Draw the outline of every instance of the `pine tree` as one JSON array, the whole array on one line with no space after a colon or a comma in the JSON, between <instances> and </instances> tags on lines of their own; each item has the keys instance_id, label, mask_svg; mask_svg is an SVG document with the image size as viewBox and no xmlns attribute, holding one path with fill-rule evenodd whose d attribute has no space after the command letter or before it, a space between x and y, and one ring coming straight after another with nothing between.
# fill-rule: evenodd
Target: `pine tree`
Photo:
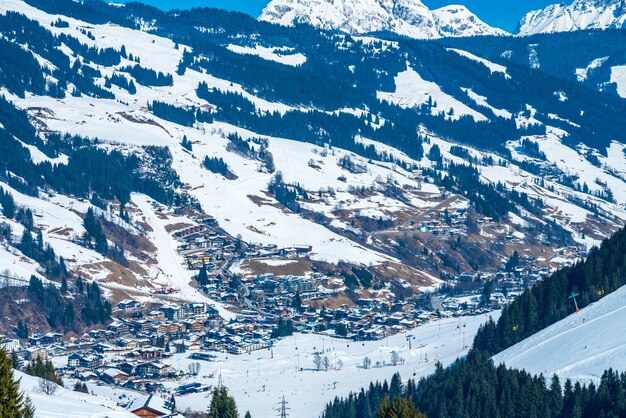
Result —
<instances>
[{"instance_id":1,"label":"pine tree","mask_svg":"<svg viewBox=\"0 0 626 418\"><path fill-rule=\"evenodd\" d=\"M252 418L251 415L249 411L246 411L246 413L244 417L245 418Z\"/></svg>"},{"instance_id":2,"label":"pine tree","mask_svg":"<svg viewBox=\"0 0 626 418\"><path fill-rule=\"evenodd\" d=\"M30 403L29 399L19 390L19 381L14 380L13 370L11 361L8 357L4 348L0 348L0 417L21 418L30 418L34 416L34 410Z\"/></svg>"},{"instance_id":3,"label":"pine tree","mask_svg":"<svg viewBox=\"0 0 626 418\"><path fill-rule=\"evenodd\" d=\"M418 411L413 404L408 398L398 397L391 402L389 402L388 398L385 396L377 412L376 417L379 418L426 418L426 416Z\"/></svg>"},{"instance_id":4,"label":"pine tree","mask_svg":"<svg viewBox=\"0 0 626 418\"><path fill-rule=\"evenodd\" d=\"M28 325L23 322L22 320L18 320L18 323L15 330L16 335L21 339L25 339L28 338L29 334Z\"/></svg>"},{"instance_id":5,"label":"pine tree","mask_svg":"<svg viewBox=\"0 0 626 418\"><path fill-rule=\"evenodd\" d=\"M197 282L198 282L200 286L205 286L209 283L207 271L205 266L203 265L201 268L197 277Z\"/></svg>"},{"instance_id":6,"label":"pine tree","mask_svg":"<svg viewBox=\"0 0 626 418\"><path fill-rule=\"evenodd\" d=\"M297 310L300 310L302 307L302 300L301 296L299 292L296 292L294 297L293 300L293 308Z\"/></svg>"},{"instance_id":7,"label":"pine tree","mask_svg":"<svg viewBox=\"0 0 626 418\"><path fill-rule=\"evenodd\" d=\"M83 280L81 276L79 276L76 281L76 290L78 294L82 294L84 291L84 285Z\"/></svg>"},{"instance_id":8,"label":"pine tree","mask_svg":"<svg viewBox=\"0 0 626 418\"><path fill-rule=\"evenodd\" d=\"M14 369L18 370L20 366L20 361L17 353L14 349L11 353L11 359L10 357L11 363L11 367Z\"/></svg>"},{"instance_id":9,"label":"pine tree","mask_svg":"<svg viewBox=\"0 0 626 418\"><path fill-rule=\"evenodd\" d=\"M207 418L239 418L235 401L229 394L227 388L220 386L214 389L208 413Z\"/></svg>"}]
</instances>

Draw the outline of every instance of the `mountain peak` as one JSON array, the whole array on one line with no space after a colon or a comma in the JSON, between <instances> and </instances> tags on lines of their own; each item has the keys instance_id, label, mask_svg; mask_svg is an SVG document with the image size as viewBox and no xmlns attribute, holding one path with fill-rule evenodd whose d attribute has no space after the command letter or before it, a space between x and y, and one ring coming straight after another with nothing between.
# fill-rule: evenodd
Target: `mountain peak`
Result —
<instances>
[{"instance_id":1,"label":"mountain peak","mask_svg":"<svg viewBox=\"0 0 626 418\"><path fill-rule=\"evenodd\" d=\"M304 23L327 30L337 30L351 34L362 34L374 32L387 31L412 38L425 39L460 36L495 35L505 35L506 31L488 26L464 6L454 5L445 7L432 11L419 0L271 0L258 19L288 26L298 23Z\"/></svg>"},{"instance_id":2,"label":"mountain peak","mask_svg":"<svg viewBox=\"0 0 626 418\"><path fill-rule=\"evenodd\" d=\"M598 29L621 28L626 27L626 2L622 0L576 0L570 4L559 3L550 5L543 9L532 11L525 15L518 25L518 33L523 36L544 33L564 32L588 29Z\"/></svg>"},{"instance_id":3,"label":"mountain peak","mask_svg":"<svg viewBox=\"0 0 626 418\"><path fill-rule=\"evenodd\" d=\"M485 35L496 35L503 36L508 34L506 31L492 27L482 21L464 5L448 5L433 11L438 29L441 36L446 37L476 36Z\"/></svg>"}]
</instances>

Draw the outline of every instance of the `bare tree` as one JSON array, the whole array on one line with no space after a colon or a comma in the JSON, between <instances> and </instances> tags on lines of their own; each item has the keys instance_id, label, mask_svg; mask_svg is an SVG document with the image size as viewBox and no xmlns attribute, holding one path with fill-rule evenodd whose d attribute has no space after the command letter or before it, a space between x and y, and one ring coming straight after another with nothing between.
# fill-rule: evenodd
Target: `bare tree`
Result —
<instances>
[{"instance_id":1,"label":"bare tree","mask_svg":"<svg viewBox=\"0 0 626 418\"><path fill-rule=\"evenodd\" d=\"M315 353L313 361L315 366L318 372L321 369L322 365L322 358L320 354L319 353Z\"/></svg>"},{"instance_id":2,"label":"bare tree","mask_svg":"<svg viewBox=\"0 0 626 418\"><path fill-rule=\"evenodd\" d=\"M363 360L362 364L364 369L368 369L370 368L372 364L372 360L368 357L366 356Z\"/></svg>"},{"instance_id":3,"label":"bare tree","mask_svg":"<svg viewBox=\"0 0 626 418\"><path fill-rule=\"evenodd\" d=\"M391 362L392 366L397 366L400 361L400 357L398 353L396 351L392 351L391 354Z\"/></svg>"},{"instance_id":4,"label":"bare tree","mask_svg":"<svg viewBox=\"0 0 626 418\"><path fill-rule=\"evenodd\" d=\"M329 371L328 370L330 366L330 361L328 357L326 356L324 356L322 363L325 370L325 371Z\"/></svg>"},{"instance_id":5,"label":"bare tree","mask_svg":"<svg viewBox=\"0 0 626 418\"><path fill-rule=\"evenodd\" d=\"M189 364L188 369L190 375L197 376L200 370L201 366L199 362L197 362Z\"/></svg>"},{"instance_id":6,"label":"bare tree","mask_svg":"<svg viewBox=\"0 0 626 418\"><path fill-rule=\"evenodd\" d=\"M40 378L38 382L38 386L37 391L46 395L54 395L57 391L59 386L55 383L49 380L42 378Z\"/></svg>"}]
</instances>

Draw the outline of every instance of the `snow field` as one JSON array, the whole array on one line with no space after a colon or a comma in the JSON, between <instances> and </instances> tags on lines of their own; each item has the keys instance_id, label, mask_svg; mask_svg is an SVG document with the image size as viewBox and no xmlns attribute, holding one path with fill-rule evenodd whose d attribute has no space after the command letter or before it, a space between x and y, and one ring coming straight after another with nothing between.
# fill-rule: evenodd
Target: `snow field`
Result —
<instances>
[{"instance_id":1,"label":"snow field","mask_svg":"<svg viewBox=\"0 0 626 418\"><path fill-rule=\"evenodd\" d=\"M547 377L556 373L562 380L567 378L586 383L598 382L604 370L611 368L620 371L626 371L626 324L624 320L626 313L626 286L606 296L599 301L575 313L493 357L495 364L505 363L508 367L521 368L536 374L542 373Z\"/></svg>"}]
</instances>

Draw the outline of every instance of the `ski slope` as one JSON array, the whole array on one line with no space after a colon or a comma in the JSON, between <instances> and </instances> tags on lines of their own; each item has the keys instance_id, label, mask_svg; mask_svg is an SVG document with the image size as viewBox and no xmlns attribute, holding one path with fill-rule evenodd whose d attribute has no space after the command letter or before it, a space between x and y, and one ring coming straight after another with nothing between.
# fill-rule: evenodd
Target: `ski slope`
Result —
<instances>
[{"instance_id":1,"label":"ski slope","mask_svg":"<svg viewBox=\"0 0 626 418\"><path fill-rule=\"evenodd\" d=\"M503 363L510 367L525 369L532 373L542 373L548 377L556 373L559 377L584 382L598 382L604 370L611 368L626 372L626 285L577 313L571 315L497 355L493 359L496 364Z\"/></svg>"},{"instance_id":2,"label":"ski slope","mask_svg":"<svg viewBox=\"0 0 626 418\"><path fill-rule=\"evenodd\" d=\"M358 342L315 334L299 334L279 340L273 348L274 358L269 350L255 351L249 354L235 355L218 352L216 362L200 361L200 371L198 377L185 377L178 381L164 382L167 391L160 396L167 398L180 385L196 382L206 385L217 385L221 380L235 399L241 416L249 409L253 417L276 417L274 409L283 395L289 404L291 417L306 418L319 417L326 404L338 396L344 396L368 386L372 381L390 380L394 373L398 372L404 381L410 378L418 379L434 372L437 360L446 366L466 353L480 325L489 317L481 314L480 316L445 319L428 323L408 332L377 341ZM210 393L197 393L175 397L178 410L206 411L210 402ZM100 396L115 400L124 395L131 400L139 394L117 387L89 385L89 389ZM173 368L186 371L189 365L199 361L190 359L187 353L177 355L167 361ZM315 351L330 359L329 371L315 369L313 360ZM393 367L390 361L392 351L396 351L405 361ZM372 367L366 370L361 366L365 356L372 360ZM407 335L412 335L412 350L408 348ZM500 316L498 311L490 314L495 321ZM384 363L383 367L377 367L376 362ZM341 361L341 368L335 367ZM302 370L297 372L298 365Z\"/></svg>"},{"instance_id":3,"label":"ski slope","mask_svg":"<svg viewBox=\"0 0 626 418\"><path fill-rule=\"evenodd\" d=\"M469 346L480 324L486 320L484 316L449 319L425 325L407 333L415 336L411 351L403 333L379 341L359 342L323 337L319 335L300 335L280 341L274 351L274 359L270 359L270 352L255 352L250 355L220 357L220 362L206 366L218 373L209 383L216 382L220 372L225 385L229 388L237 403L241 413L250 410L253 416L266 417L275 416L272 410L283 395L290 405L292 417L309 418L318 417L326 404L336 396L346 396L351 392L368 386L371 381L390 379L394 373L399 372L404 380L413 377L419 378L434 373L436 360L448 365L468 351L462 345ZM315 371L312 352L323 350L330 360L331 368L327 371ZM189 406L195 410L202 407L205 400L202 395L190 395L176 399L179 406ZM371 358L373 367L378 362L387 364L383 367L375 367L365 370L360 366L365 356ZM402 365L392 366L389 361L393 350L406 360ZM336 359L343 362L342 370L332 370ZM303 371L295 372L298 362Z\"/></svg>"},{"instance_id":4,"label":"ski slope","mask_svg":"<svg viewBox=\"0 0 626 418\"><path fill-rule=\"evenodd\" d=\"M20 379L20 388L30 399L35 409L35 418L127 418L136 417L133 414L117 406L115 402L104 398L77 392L59 387L55 393L51 395L47 395L41 392L38 387L39 383L39 379L25 374L21 372L15 371L15 378Z\"/></svg>"}]
</instances>

